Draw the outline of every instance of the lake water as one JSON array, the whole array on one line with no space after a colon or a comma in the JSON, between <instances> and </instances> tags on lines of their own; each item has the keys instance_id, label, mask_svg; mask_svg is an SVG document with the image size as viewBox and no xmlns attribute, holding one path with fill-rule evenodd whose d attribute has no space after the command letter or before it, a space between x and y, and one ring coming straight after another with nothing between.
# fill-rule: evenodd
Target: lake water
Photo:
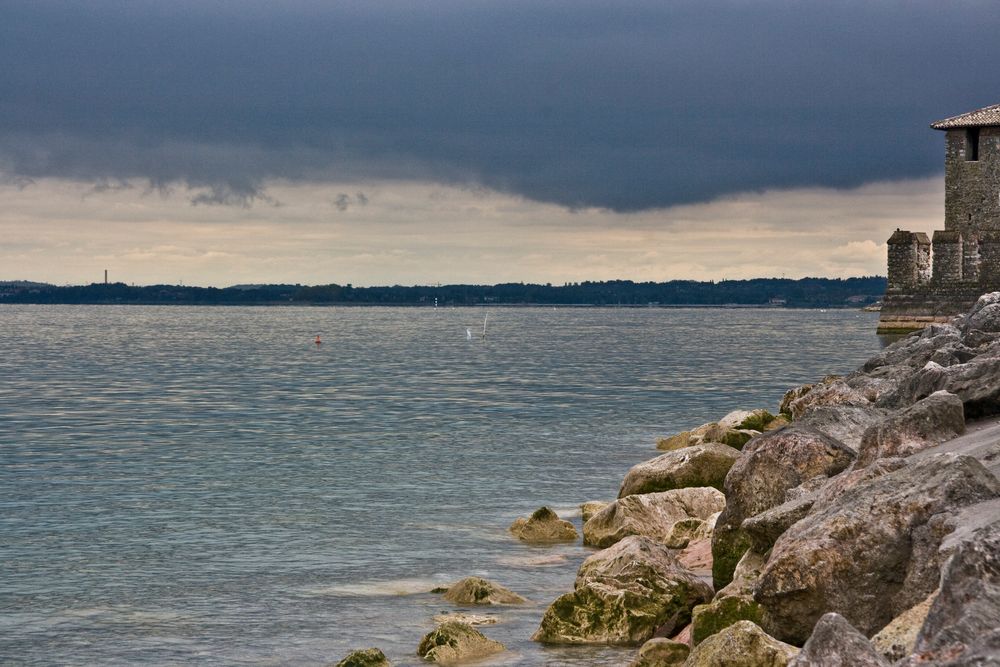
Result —
<instances>
[{"instance_id":1,"label":"lake water","mask_svg":"<svg viewBox=\"0 0 1000 667\"><path fill-rule=\"evenodd\" d=\"M488 338L467 340L466 330L481 331L484 312L476 309L0 306L0 664L88 664L319 665L335 663L352 648L379 646L397 664L420 664L414 650L436 615L452 607L427 590L472 574L489 577L530 598L529 606L499 610L503 622L483 630L512 650L487 665L626 665L632 650L540 647L528 640L549 601L571 589L575 570L591 551L579 546L525 547L505 533L510 522L546 503L579 525L579 502L613 498L628 467L655 455L655 439L720 417L733 408L775 407L785 388L853 368L877 351L876 314L845 311L686 309L496 309L490 312Z\"/></svg>"}]
</instances>

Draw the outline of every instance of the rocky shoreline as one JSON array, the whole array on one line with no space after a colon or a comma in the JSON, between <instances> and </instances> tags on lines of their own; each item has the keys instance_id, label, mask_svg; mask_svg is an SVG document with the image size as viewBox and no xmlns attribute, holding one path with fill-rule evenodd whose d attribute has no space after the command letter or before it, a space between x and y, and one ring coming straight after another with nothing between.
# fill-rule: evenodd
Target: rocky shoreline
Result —
<instances>
[{"instance_id":1,"label":"rocky shoreline","mask_svg":"<svg viewBox=\"0 0 1000 667\"><path fill-rule=\"evenodd\" d=\"M627 659L633 667L898 665L1000 665L1000 420L1000 294L983 295L969 313L944 324L934 324L886 348L853 373L789 390L774 415L765 410L736 411L717 421L659 441L662 455L633 467L623 479L617 500L584 503L583 544L601 548L582 563L573 588L550 603L532 640L548 644L599 644L637 648ZM423 659L448 665L505 651L474 626L492 622L474 614L455 614L421 640L418 653ZM510 527L516 538L535 545L579 540L575 527L544 507ZM461 610L520 603L520 596L483 579L466 579L441 593ZM377 648L349 654L337 667L389 665Z\"/></svg>"}]
</instances>

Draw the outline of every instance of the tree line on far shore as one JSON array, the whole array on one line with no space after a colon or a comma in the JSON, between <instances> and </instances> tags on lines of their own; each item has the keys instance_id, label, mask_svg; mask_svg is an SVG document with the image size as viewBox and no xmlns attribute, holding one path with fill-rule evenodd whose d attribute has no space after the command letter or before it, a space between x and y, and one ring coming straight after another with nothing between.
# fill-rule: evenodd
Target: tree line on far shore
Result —
<instances>
[{"instance_id":1,"label":"tree line on far shore","mask_svg":"<svg viewBox=\"0 0 1000 667\"><path fill-rule=\"evenodd\" d=\"M731 305L805 308L858 307L877 302L886 290L886 278L875 276L843 279L819 278L788 279L766 278L748 280L641 282L627 280L589 281L560 285L520 283L489 285L393 286L363 287L334 284L309 286L296 284L246 285L222 288L169 285L131 286L124 283L97 283L80 286L59 286L36 283L0 282L0 303L53 304L287 305L291 304L429 306L537 305L638 306Z\"/></svg>"}]
</instances>

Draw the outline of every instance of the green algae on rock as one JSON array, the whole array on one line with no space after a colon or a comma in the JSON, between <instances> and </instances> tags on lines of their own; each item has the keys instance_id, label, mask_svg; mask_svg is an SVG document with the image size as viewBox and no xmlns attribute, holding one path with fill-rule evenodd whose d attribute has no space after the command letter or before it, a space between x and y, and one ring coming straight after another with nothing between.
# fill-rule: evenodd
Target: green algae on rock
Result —
<instances>
[{"instance_id":1,"label":"green algae on rock","mask_svg":"<svg viewBox=\"0 0 1000 667\"><path fill-rule=\"evenodd\" d=\"M377 648L367 648L369 649L356 650L352 652L342 660L335 665L335 667L391 667L391 664L381 650Z\"/></svg>"},{"instance_id":2,"label":"green algae on rock","mask_svg":"<svg viewBox=\"0 0 1000 667\"><path fill-rule=\"evenodd\" d=\"M525 598L491 581L477 577L467 577L448 588L444 595L444 599L459 605L501 605L520 604L527 602Z\"/></svg>"},{"instance_id":3,"label":"green algae on rock","mask_svg":"<svg viewBox=\"0 0 1000 667\"><path fill-rule=\"evenodd\" d=\"M684 665L688 667L786 667L798 653L800 649L775 639L767 634L753 622L744 620L736 623L713 635L694 648Z\"/></svg>"},{"instance_id":4,"label":"green algae on rock","mask_svg":"<svg viewBox=\"0 0 1000 667\"><path fill-rule=\"evenodd\" d=\"M448 664L485 657L506 650L502 644L488 638L470 625L458 622L447 622L425 636L420 643L417 651L418 655L428 661L443 664Z\"/></svg>"},{"instance_id":5,"label":"green algae on rock","mask_svg":"<svg viewBox=\"0 0 1000 667\"><path fill-rule=\"evenodd\" d=\"M509 531L520 540L528 543L541 544L577 541L579 535L575 527L570 522L560 519L554 511L547 507L541 507L528 518L519 518L509 527Z\"/></svg>"}]
</instances>

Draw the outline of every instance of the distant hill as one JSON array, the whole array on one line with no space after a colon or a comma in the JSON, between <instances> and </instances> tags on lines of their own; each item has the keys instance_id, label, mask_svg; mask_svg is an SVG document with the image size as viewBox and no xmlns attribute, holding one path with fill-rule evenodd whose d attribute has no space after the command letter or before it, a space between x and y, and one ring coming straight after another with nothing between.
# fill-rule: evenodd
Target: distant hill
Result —
<instances>
[{"instance_id":1,"label":"distant hill","mask_svg":"<svg viewBox=\"0 0 1000 667\"><path fill-rule=\"evenodd\" d=\"M308 305L384 305L427 306L436 303L442 306L510 305L669 306L740 306L810 308L861 307L879 300L886 290L886 278L877 276L843 279L818 278L790 279L764 278L751 280L642 282L625 280L571 283L562 285L519 283L480 285L354 287L350 285L242 285L220 288L169 285L131 286L121 283L62 286L16 281L0 282L0 303L49 304Z\"/></svg>"}]
</instances>

